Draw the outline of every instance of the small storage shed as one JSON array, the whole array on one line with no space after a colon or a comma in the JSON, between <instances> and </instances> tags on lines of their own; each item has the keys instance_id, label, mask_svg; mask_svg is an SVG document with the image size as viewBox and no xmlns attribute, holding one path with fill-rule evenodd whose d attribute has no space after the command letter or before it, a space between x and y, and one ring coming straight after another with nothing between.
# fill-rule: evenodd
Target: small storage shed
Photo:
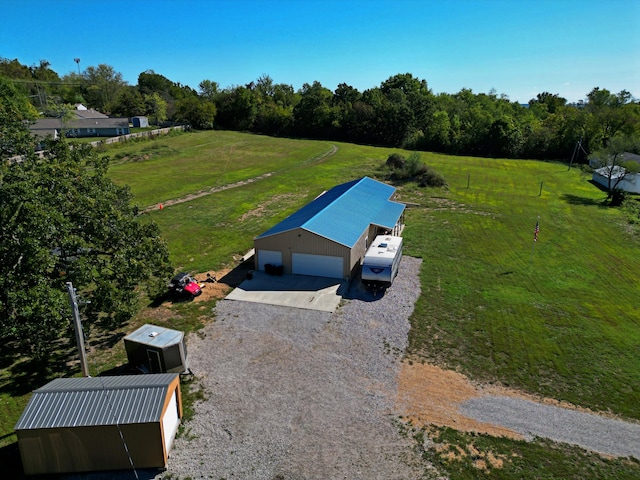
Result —
<instances>
[{"instance_id":1,"label":"small storage shed","mask_svg":"<svg viewBox=\"0 0 640 480\"><path fill-rule=\"evenodd\" d=\"M131 463L137 468L166 468L169 452L182 416L182 403L180 389L179 374L167 374L103 377L59 378L35 391L15 427L25 475L131 469Z\"/></svg>"},{"instance_id":2,"label":"small storage shed","mask_svg":"<svg viewBox=\"0 0 640 480\"><path fill-rule=\"evenodd\" d=\"M147 127L149 126L148 119L146 116L136 116L132 118L132 121L133 127L144 128L142 127Z\"/></svg>"},{"instance_id":3,"label":"small storage shed","mask_svg":"<svg viewBox=\"0 0 640 480\"><path fill-rule=\"evenodd\" d=\"M281 267L284 274L297 274L335 278L350 279L353 271L360 263L373 239L380 234L400 234L405 205L392 200L395 193L395 188L366 176L334 187L276 225L254 239L255 254L255 269L266 270L266 266Z\"/></svg>"},{"instance_id":4,"label":"small storage shed","mask_svg":"<svg viewBox=\"0 0 640 480\"><path fill-rule=\"evenodd\" d=\"M185 336L183 332L150 324L146 324L124 338L124 343L129 363L134 367L139 368L151 373L184 373L188 371L187 356Z\"/></svg>"}]
</instances>

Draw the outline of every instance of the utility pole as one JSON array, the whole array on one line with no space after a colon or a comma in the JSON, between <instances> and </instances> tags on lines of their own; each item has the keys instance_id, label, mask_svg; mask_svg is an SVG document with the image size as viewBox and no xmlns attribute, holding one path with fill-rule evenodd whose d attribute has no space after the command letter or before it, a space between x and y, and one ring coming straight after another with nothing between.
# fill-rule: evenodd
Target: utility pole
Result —
<instances>
[{"instance_id":1,"label":"utility pole","mask_svg":"<svg viewBox=\"0 0 640 480\"><path fill-rule=\"evenodd\" d=\"M79 313L77 300L75 294L75 290L71 282L66 282L73 319L76 338L79 353L82 372L84 377L90 377L89 372L84 343L84 337Z\"/></svg>"},{"instance_id":2,"label":"utility pole","mask_svg":"<svg viewBox=\"0 0 640 480\"><path fill-rule=\"evenodd\" d=\"M581 147L582 139L584 137L581 137L579 141L576 144L569 164L568 171L571 169L572 163L576 154L576 153L578 150L578 148L583 148Z\"/></svg>"}]
</instances>

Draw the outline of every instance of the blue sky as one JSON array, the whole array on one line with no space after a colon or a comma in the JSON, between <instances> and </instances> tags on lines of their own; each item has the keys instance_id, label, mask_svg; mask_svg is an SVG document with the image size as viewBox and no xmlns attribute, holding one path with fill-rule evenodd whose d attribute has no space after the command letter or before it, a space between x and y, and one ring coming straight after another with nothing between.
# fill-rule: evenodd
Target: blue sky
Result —
<instances>
[{"instance_id":1,"label":"blue sky","mask_svg":"<svg viewBox=\"0 0 640 480\"><path fill-rule=\"evenodd\" d=\"M203 79L215 81L222 87L246 84L267 73L276 83L287 83L297 89L316 80L333 91L341 82L363 91L376 86L394 74L408 72L426 81L434 93L455 93L466 87L477 93L493 90L523 104L540 92L557 93L571 101L581 100L596 86L617 93L624 88L640 98L640 0L424 0L420 1L300 0L173 0L0 0L0 56L32 65L45 58L60 75L78 70L73 58L81 58L80 69L105 63L122 73L128 84L136 85L139 73L150 69L172 80L196 88Z\"/></svg>"}]
</instances>

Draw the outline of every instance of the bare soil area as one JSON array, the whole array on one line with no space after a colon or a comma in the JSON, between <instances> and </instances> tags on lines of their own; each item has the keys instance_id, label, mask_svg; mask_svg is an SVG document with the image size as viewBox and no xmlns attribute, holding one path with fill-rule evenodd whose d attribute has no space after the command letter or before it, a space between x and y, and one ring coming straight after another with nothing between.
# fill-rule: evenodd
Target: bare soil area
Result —
<instances>
[{"instance_id":1,"label":"bare soil area","mask_svg":"<svg viewBox=\"0 0 640 480\"><path fill-rule=\"evenodd\" d=\"M506 389L495 389L491 387L481 387L474 384L464 375L429 364L413 363L404 361L401 367L398 379L398 408L406 419L414 426L423 427L430 424L440 426L445 426L463 431L483 433L496 436L503 436L516 439L523 439L522 435L499 425L479 422L460 414L459 407L467 400L489 394L498 394L505 395Z\"/></svg>"}]
</instances>

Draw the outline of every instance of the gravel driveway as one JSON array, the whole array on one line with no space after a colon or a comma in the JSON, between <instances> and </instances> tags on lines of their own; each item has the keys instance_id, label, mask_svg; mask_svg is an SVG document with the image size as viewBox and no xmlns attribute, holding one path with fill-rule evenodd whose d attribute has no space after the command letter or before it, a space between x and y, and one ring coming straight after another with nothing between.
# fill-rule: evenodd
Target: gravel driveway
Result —
<instances>
[{"instance_id":1,"label":"gravel driveway","mask_svg":"<svg viewBox=\"0 0 640 480\"><path fill-rule=\"evenodd\" d=\"M407 341L408 319L420 291L419 278L420 259L404 257L397 279L385 295L376 297L353 286L343 306L333 313L232 301L217 302L215 321L189 339L189 364L206 391L206 401L197 405L195 417L187 424L188 433L175 441L166 474L180 477L226 479L412 479L435 475L413 449L412 441L402 435L395 421L396 376Z\"/></svg>"},{"instance_id":2,"label":"gravel driveway","mask_svg":"<svg viewBox=\"0 0 640 480\"><path fill-rule=\"evenodd\" d=\"M420 292L419 273L421 260L404 256L396 282L384 294L376 296L354 285L350 288L341 307L334 313L228 300L218 302L214 312L216 320L188 339L188 352L190 365L207 398L196 405L196 415L186 425L187 432L175 440L166 472L138 471L138 479L249 479L253 480L370 479L398 479L439 478L438 473L415 452L413 441L402 434L396 422L397 379L409 329L408 319ZM482 396L463 403L458 410L467 417L512 429L528 438L543 436L561 442L572 443L607 454L640 457L640 424L628 423L506 396ZM70 475L69 479L133 479L131 472L106 472L101 474Z\"/></svg>"},{"instance_id":3,"label":"gravel driveway","mask_svg":"<svg viewBox=\"0 0 640 480\"><path fill-rule=\"evenodd\" d=\"M593 414L534 402L524 399L501 396L486 396L468 400L460 409L463 414L480 421L500 425L522 434L526 439L530 440L535 437L545 437L555 441L578 445L590 450L607 455L624 456L632 456L640 460L640 424L622 421Z\"/></svg>"}]
</instances>

